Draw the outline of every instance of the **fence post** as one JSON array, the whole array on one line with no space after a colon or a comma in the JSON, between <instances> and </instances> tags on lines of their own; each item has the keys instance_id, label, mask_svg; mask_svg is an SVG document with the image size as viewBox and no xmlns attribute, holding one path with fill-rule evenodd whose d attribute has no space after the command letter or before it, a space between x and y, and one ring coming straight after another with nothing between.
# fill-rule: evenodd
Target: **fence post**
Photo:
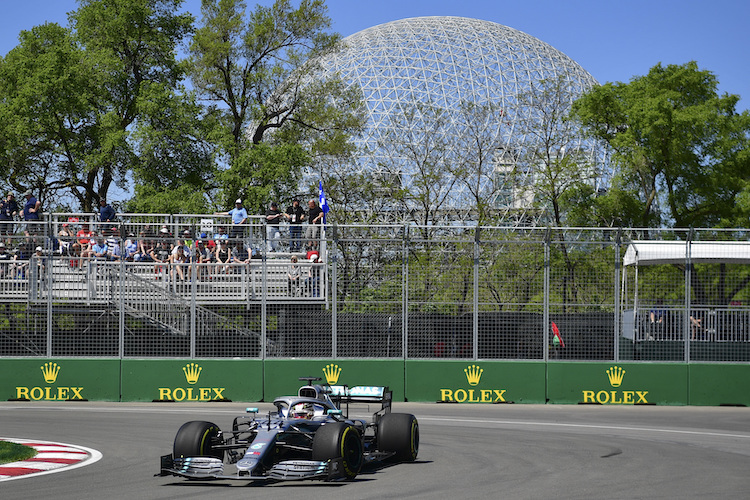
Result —
<instances>
[{"instance_id":1,"label":"fence post","mask_svg":"<svg viewBox=\"0 0 750 500\"><path fill-rule=\"evenodd\" d=\"M620 251L621 241L621 236L622 228L618 228L615 239L615 257L614 268L615 272L614 277L614 330L613 334L614 344L614 360L619 363L620 357L620 351L619 347L620 343L621 316L622 312L621 304L620 287L621 261Z\"/></svg>"},{"instance_id":2,"label":"fence post","mask_svg":"<svg viewBox=\"0 0 750 500\"><path fill-rule=\"evenodd\" d=\"M331 259L325 258L325 266L327 266L330 259L331 263L331 289L332 311L332 348L331 346L332 352L331 354L334 359L337 357L337 315L338 311L337 306L337 296L338 292L337 287L337 252L329 252ZM338 227L335 222L333 225L333 246L334 250L338 248ZM324 285L323 284L322 280L319 285L320 286Z\"/></svg>"},{"instance_id":3,"label":"fence post","mask_svg":"<svg viewBox=\"0 0 750 500\"><path fill-rule=\"evenodd\" d=\"M409 302L408 293L409 281L408 277L409 271L408 259L409 251L409 225L404 222L404 237L402 241L402 358L406 360L408 356L408 328Z\"/></svg>"},{"instance_id":4,"label":"fence post","mask_svg":"<svg viewBox=\"0 0 750 500\"><path fill-rule=\"evenodd\" d=\"M551 239L551 228L547 227L544 242L544 257L543 312L543 319L544 323L543 334L544 339L543 358L545 362L549 361L549 352L550 344L549 340L550 326L550 289L551 257L550 253Z\"/></svg>"},{"instance_id":5,"label":"fence post","mask_svg":"<svg viewBox=\"0 0 750 500\"><path fill-rule=\"evenodd\" d=\"M478 360L478 349L479 337L478 333L479 305L479 268L480 246L480 228L478 225L475 230L474 248L473 271L473 333L472 337L473 349L473 359Z\"/></svg>"}]
</instances>

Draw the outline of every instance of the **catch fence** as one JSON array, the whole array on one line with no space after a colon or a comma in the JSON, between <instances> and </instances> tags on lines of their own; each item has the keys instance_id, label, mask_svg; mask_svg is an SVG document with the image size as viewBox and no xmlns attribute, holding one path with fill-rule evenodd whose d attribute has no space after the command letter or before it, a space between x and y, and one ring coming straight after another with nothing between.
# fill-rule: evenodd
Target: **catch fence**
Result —
<instances>
[{"instance_id":1,"label":"catch fence","mask_svg":"<svg viewBox=\"0 0 750 500\"><path fill-rule=\"evenodd\" d=\"M746 231L661 231L628 229L530 228L394 225L328 225L313 244L321 261L313 261L290 245L288 226L282 226L277 236L257 218L228 237L233 246L246 248L247 260L232 262L181 262L96 258L72 253L58 234L64 222L75 229L94 217L81 214L52 214L25 234L19 230L3 238L11 259L0 259L0 356L242 358L348 358L453 359L749 362L750 356L750 257L745 256ZM210 216L128 216L108 230L107 238L115 240L123 253L128 238L161 238L153 228L166 226L170 248L181 241L190 248L217 235L201 234L223 222L206 223ZM634 243L641 240L689 242L682 259L647 265L624 263L624 256ZM734 258L691 258L690 247L709 241L739 242ZM276 236L276 251L270 252L268 234Z\"/></svg>"}]
</instances>

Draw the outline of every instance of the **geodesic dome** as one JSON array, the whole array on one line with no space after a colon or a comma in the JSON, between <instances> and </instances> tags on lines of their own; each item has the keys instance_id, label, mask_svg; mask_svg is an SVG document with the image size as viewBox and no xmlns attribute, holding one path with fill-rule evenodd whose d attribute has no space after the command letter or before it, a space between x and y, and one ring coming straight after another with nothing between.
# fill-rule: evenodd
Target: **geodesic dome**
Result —
<instances>
[{"instance_id":1,"label":"geodesic dome","mask_svg":"<svg viewBox=\"0 0 750 500\"><path fill-rule=\"evenodd\" d=\"M598 82L567 55L534 37L509 27L482 20L454 17L421 17L400 20L368 28L344 39L344 49L326 59L323 65L327 73L338 73L344 81L361 88L367 108L367 132L356 140L363 152L355 168L364 171L399 176L401 184L408 185L413 181L415 165L406 157L404 148L394 148L394 137L407 136L412 145L428 149L433 141L442 141L450 147L465 148L459 139L466 136L477 124L467 106L492 107L493 111L482 115L484 137L496 148L495 162L499 173L514 161L514 152L529 147L530 135L518 125L529 120L529 112L522 109L520 96L529 92L536 81L561 79L570 103ZM450 203L457 207L466 203L462 186L446 182L440 189L451 189ZM459 161L460 151L447 154L448 161ZM438 127L434 123L438 116L446 122ZM490 177L483 183L493 184Z\"/></svg>"}]
</instances>

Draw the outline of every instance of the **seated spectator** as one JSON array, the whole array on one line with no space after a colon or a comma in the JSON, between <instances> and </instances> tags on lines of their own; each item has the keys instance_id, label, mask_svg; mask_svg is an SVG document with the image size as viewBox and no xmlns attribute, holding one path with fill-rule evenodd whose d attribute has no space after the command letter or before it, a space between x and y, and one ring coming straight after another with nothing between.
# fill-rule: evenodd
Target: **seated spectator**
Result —
<instances>
[{"instance_id":1,"label":"seated spectator","mask_svg":"<svg viewBox=\"0 0 750 500\"><path fill-rule=\"evenodd\" d=\"M74 236L70 228L69 223L62 223L62 227L57 236L58 243L59 245L58 250L61 255L70 255L71 251L71 245L73 244Z\"/></svg>"},{"instance_id":2,"label":"seated spectator","mask_svg":"<svg viewBox=\"0 0 750 500\"><path fill-rule=\"evenodd\" d=\"M164 277L165 265L169 264L172 249L168 240L162 238L158 245L151 250L149 255L150 255L152 261L158 264L163 264L154 266L155 278L158 279Z\"/></svg>"},{"instance_id":3,"label":"seated spectator","mask_svg":"<svg viewBox=\"0 0 750 500\"><path fill-rule=\"evenodd\" d=\"M92 257L96 260L107 260L108 256L108 252L109 248L104 238L101 236L96 238L95 242L91 248Z\"/></svg>"},{"instance_id":4,"label":"seated spectator","mask_svg":"<svg viewBox=\"0 0 750 500\"><path fill-rule=\"evenodd\" d=\"M170 278L175 279L179 278L180 282L185 280L185 268L187 267L190 260L190 252L184 243L184 240L178 240L178 244L172 249L170 256Z\"/></svg>"},{"instance_id":5,"label":"seated spectator","mask_svg":"<svg viewBox=\"0 0 750 500\"><path fill-rule=\"evenodd\" d=\"M204 241L199 239L195 243L194 247L191 253L191 263L196 269L196 273L199 278L203 278L203 271L212 260L212 254L205 244ZM193 270L191 266L190 271L192 274Z\"/></svg>"},{"instance_id":6,"label":"seated spectator","mask_svg":"<svg viewBox=\"0 0 750 500\"><path fill-rule=\"evenodd\" d=\"M134 257L134 261L139 262L147 262L152 261L151 253L154 249L154 240L150 238L147 238L147 234L144 230L139 233L138 250Z\"/></svg>"},{"instance_id":7,"label":"seated spectator","mask_svg":"<svg viewBox=\"0 0 750 500\"><path fill-rule=\"evenodd\" d=\"M124 244L124 260L130 262L135 261L137 255L139 250L139 241L135 237L133 233L129 233L127 238Z\"/></svg>"},{"instance_id":8,"label":"seated spectator","mask_svg":"<svg viewBox=\"0 0 750 500\"><path fill-rule=\"evenodd\" d=\"M117 261L121 260L122 254L119 241L114 237L109 237L107 240L107 260L112 261Z\"/></svg>"},{"instance_id":9,"label":"seated spectator","mask_svg":"<svg viewBox=\"0 0 750 500\"><path fill-rule=\"evenodd\" d=\"M299 296L301 291L301 270L298 264L298 259L296 255L291 257L291 262L288 268L287 275L288 273L288 296L292 297Z\"/></svg>"},{"instance_id":10,"label":"seated spectator","mask_svg":"<svg viewBox=\"0 0 750 500\"><path fill-rule=\"evenodd\" d=\"M219 266L216 271L218 273L220 272L229 273L231 268L230 264L232 260L232 253L231 249L228 244L228 239L220 239L219 242L218 248L215 254L215 259L218 264L226 264L223 266Z\"/></svg>"}]
</instances>

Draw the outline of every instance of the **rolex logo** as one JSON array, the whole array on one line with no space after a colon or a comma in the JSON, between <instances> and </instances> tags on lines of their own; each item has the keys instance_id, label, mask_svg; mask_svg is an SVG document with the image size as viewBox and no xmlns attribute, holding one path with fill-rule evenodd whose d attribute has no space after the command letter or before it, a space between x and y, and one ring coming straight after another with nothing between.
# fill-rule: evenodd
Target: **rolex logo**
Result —
<instances>
[{"instance_id":1,"label":"rolex logo","mask_svg":"<svg viewBox=\"0 0 750 500\"><path fill-rule=\"evenodd\" d=\"M625 372L621 367L614 366L606 370L607 376L608 374L609 381L612 387L618 387L621 385Z\"/></svg>"},{"instance_id":2,"label":"rolex logo","mask_svg":"<svg viewBox=\"0 0 750 500\"><path fill-rule=\"evenodd\" d=\"M197 383L202 369L200 366L194 363L188 363L183 369L187 382L192 385Z\"/></svg>"},{"instance_id":3,"label":"rolex logo","mask_svg":"<svg viewBox=\"0 0 750 500\"><path fill-rule=\"evenodd\" d=\"M43 374L45 382L49 384L55 383L56 380L61 368L57 363L49 362L40 367Z\"/></svg>"},{"instance_id":4,"label":"rolex logo","mask_svg":"<svg viewBox=\"0 0 750 500\"><path fill-rule=\"evenodd\" d=\"M340 374L342 370L338 365L330 364L325 366L323 370L324 376L325 374L326 382L330 385L335 385L338 381Z\"/></svg>"},{"instance_id":5,"label":"rolex logo","mask_svg":"<svg viewBox=\"0 0 750 500\"><path fill-rule=\"evenodd\" d=\"M478 385L483 371L479 366L475 365L470 365L464 369L469 385L474 386Z\"/></svg>"}]
</instances>

